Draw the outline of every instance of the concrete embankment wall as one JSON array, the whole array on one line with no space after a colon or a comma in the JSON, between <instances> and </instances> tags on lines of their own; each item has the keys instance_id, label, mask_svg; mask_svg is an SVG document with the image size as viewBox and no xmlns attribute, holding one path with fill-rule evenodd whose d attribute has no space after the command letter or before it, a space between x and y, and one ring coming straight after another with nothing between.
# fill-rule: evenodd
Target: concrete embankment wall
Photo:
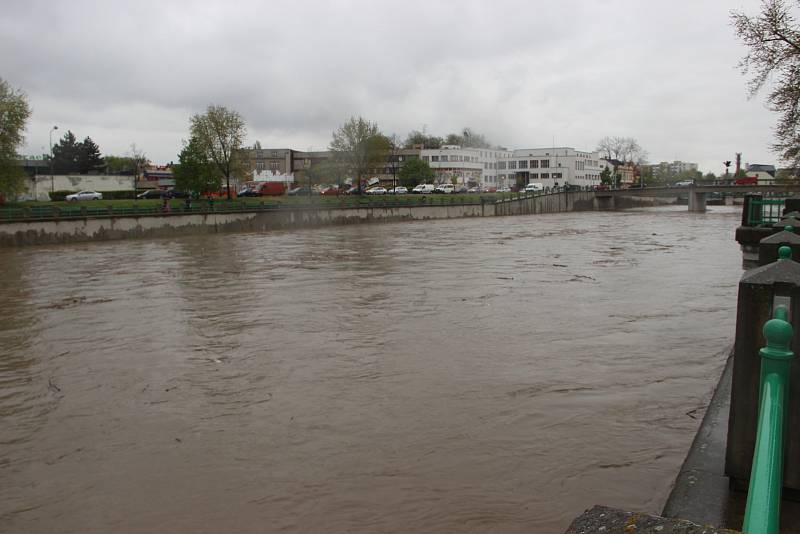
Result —
<instances>
[{"instance_id":1,"label":"concrete embankment wall","mask_svg":"<svg viewBox=\"0 0 800 534\"><path fill-rule=\"evenodd\" d=\"M280 209L272 211L242 212L216 212L185 214L176 213L168 214L117 217L27 221L0 223L0 246L17 246L134 238L165 237L223 232L256 232L280 229L314 227L339 224L475 217L555 213L577 211L591 211L609 208L591 192L569 192L507 200L502 202L466 205L438 205L395 207L390 206ZM611 207L618 209L674 203L674 199L635 197L617 197Z\"/></svg>"},{"instance_id":2,"label":"concrete embankment wall","mask_svg":"<svg viewBox=\"0 0 800 534\"><path fill-rule=\"evenodd\" d=\"M577 211L592 211L597 209L594 192L568 192L556 194L535 196L521 199L510 199L496 204L496 215L520 215L554 213Z\"/></svg>"},{"instance_id":3,"label":"concrete embankment wall","mask_svg":"<svg viewBox=\"0 0 800 534\"><path fill-rule=\"evenodd\" d=\"M245 212L148 215L138 217L94 218L63 220L11 222L0 224L0 246L16 246L149 237L164 237L222 232L251 232L290 228L299 228L341 224L491 216L495 215L495 204L398 207L324 208Z\"/></svg>"}]
</instances>

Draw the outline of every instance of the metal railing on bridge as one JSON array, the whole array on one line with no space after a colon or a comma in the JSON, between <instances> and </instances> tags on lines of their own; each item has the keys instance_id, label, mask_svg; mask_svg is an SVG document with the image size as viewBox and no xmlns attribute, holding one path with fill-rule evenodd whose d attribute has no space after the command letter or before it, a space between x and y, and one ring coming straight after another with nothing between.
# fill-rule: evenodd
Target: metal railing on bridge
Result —
<instances>
[{"instance_id":1,"label":"metal railing on bridge","mask_svg":"<svg viewBox=\"0 0 800 534\"><path fill-rule=\"evenodd\" d=\"M784 435L788 405L790 365L794 355L789 346L793 333L786 306L775 306L773 317L764 324L763 333L767 345L759 351L761 360L759 412L755 447L744 521L742 530L746 534L778 534L780 530L780 510L783 479ZM782 247L780 251L781 259L787 259L791 254L789 247Z\"/></svg>"}]
</instances>

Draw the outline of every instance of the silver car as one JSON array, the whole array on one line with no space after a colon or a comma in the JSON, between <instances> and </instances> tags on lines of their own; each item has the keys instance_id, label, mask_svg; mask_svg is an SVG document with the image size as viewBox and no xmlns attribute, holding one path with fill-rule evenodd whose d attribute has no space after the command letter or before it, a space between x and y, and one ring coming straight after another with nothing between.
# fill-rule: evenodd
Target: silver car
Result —
<instances>
[{"instance_id":1,"label":"silver car","mask_svg":"<svg viewBox=\"0 0 800 534\"><path fill-rule=\"evenodd\" d=\"M100 200L103 198L101 193L93 191L80 191L80 192L68 195L65 197L67 201L71 201L72 202L76 201L91 200Z\"/></svg>"}]
</instances>

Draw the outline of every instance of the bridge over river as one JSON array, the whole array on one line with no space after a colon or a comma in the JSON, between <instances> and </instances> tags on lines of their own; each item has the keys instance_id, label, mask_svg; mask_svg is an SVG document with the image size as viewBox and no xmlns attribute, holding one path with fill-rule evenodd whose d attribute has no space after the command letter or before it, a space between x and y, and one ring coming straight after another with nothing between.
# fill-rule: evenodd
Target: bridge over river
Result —
<instances>
[{"instance_id":1,"label":"bridge over river","mask_svg":"<svg viewBox=\"0 0 800 534\"><path fill-rule=\"evenodd\" d=\"M600 191L596 193L601 209L614 209L614 198L622 196L655 197L679 197L688 196L688 210L694 212L705 212L706 206L707 194L718 193L725 195L743 195L749 193L759 193L765 195L783 195L800 193L800 184L760 185L700 184L684 187L655 187L635 188Z\"/></svg>"}]
</instances>

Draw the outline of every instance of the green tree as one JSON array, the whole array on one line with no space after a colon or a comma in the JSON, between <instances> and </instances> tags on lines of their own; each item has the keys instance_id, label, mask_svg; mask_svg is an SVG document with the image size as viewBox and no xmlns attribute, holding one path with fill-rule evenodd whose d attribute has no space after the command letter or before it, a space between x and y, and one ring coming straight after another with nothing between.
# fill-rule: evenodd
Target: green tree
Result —
<instances>
[{"instance_id":1,"label":"green tree","mask_svg":"<svg viewBox=\"0 0 800 534\"><path fill-rule=\"evenodd\" d=\"M84 174L100 171L105 168L105 163L98 146L88 135L79 145L78 158L77 164L79 173Z\"/></svg>"},{"instance_id":2,"label":"green tree","mask_svg":"<svg viewBox=\"0 0 800 534\"><path fill-rule=\"evenodd\" d=\"M411 188L421 183L432 183L435 177L435 173L426 162L418 158L411 158L402 166L398 172L398 178L404 187Z\"/></svg>"},{"instance_id":3,"label":"green tree","mask_svg":"<svg viewBox=\"0 0 800 534\"><path fill-rule=\"evenodd\" d=\"M80 162L82 147L80 142L78 142L76 137L72 132L68 130L57 144L53 146L52 152L53 164L53 172L57 174L67 174L80 172Z\"/></svg>"},{"instance_id":4,"label":"green tree","mask_svg":"<svg viewBox=\"0 0 800 534\"><path fill-rule=\"evenodd\" d=\"M447 136L445 140L445 144L452 145L458 145L467 148L491 148L491 144L486 137L482 134L475 132L470 127L465 127L461 133L452 133Z\"/></svg>"},{"instance_id":5,"label":"green tree","mask_svg":"<svg viewBox=\"0 0 800 534\"><path fill-rule=\"evenodd\" d=\"M703 176L703 180L708 181L714 181L718 180L718 177L712 172L708 172Z\"/></svg>"},{"instance_id":6,"label":"green tree","mask_svg":"<svg viewBox=\"0 0 800 534\"><path fill-rule=\"evenodd\" d=\"M20 90L15 90L4 80L0 77L0 195L5 196L16 195L24 190L24 172L17 164L17 151L24 141L24 131L31 112L26 95Z\"/></svg>"},{"instance_id":7,"label":"green tree","mask_svg":"<svg viewBox=\"0 0 800 534\"><path fill-rule=\"evenodd\" d=\"M197 148L203 152L208 160L225 179L227 196L230 200L230 180L232 176L236 176L244 173L245 167L240 151L246 132L246 127L243 119L236 111L230 110L223 106L209 105L204 114L197 114L192 117L190 126L191 138L196 141Z\"/></svg>"},{"instance_id":8,"label":"green tree","mask_svg":"<svg viewBox=\"0 0 800 534\"><path fill-rule=\"evenodd\" d=\"M739 64L744 74L753 74L748 85L750 96L755 96L762 87L768 85L770 91L766 98L772 110L779 113L780 117L775 132L776 141L773 146L792 167L800 167L800 62L800 29L796 23L792 11L783 0L763 0L761 13L757 16L750 17L741 12L733 11L730 16L736 32L749 51Z\"/></svg>"},{"instance_id":9,"label":"green tree","mask_svg":"<svg viewBox=\"0 0 800 534\"><path fill-rule=\"evenodd\" d=\"M798 177L795 169L778 169L775 176L775 183L780 184L790 184L797 183Z\"/></svg>"},{"instance_id":10,"label":"green tree","mask_svg":"<svg viewBox=\"0 0 800 534\"><path fill-rule=\"evenodd\" d=\"M104 158L106 169L106 173L116 175L133 175L135 170L135 164L132 158L125 156L119 156L109 155Z\"/></svg>"},{"instance_id":11,"label":"green tree","mask_svg":"<svg viewBox=\"0 0 800 534\"><path fill-rule=\"evenodd\" d=\"M380 132L376 123L372 123L361 118L352 117L333 134L329 149L334 153L334 160L355 178L355 184L361 193L362 178L384 164L385 156L391 145L390 140Z\"/></svg>"},{"instance_id":12,"label":"green tree","mask_svg":"<svg viewBox=\"0 0 800 534\"><path fill-rule=\"evenodd\" d=\"M436 149L440 148L444 141L441 137L433 136L429 136L422 132L413 129L408 135L403 144L404 148L410 149L420 145L426 149Z\"/></svg>"},{"instance_id":13,"label":"green tree","mask_svg":"<svg viewBox=\"0 0 800 534\"><path fill-rule=\"evenodd\" d=\"M330 159L311 166L306 172L310 185L319 185L323 184L340 185L344 183L346 176L346 171L339 161Z\"/></svg>"},{"instance_id":14,"label":"green tree","mask_svg":"<svg viewBox=\"0 0 800 534\"><path fill-rule=\"evenodd\" d=\"M212 191L218 191L222 183L222 176L215 165L209 159L203 144L199 139L193 137L184 146L179 155L179 163L173 167L173 175L175 179L176 189L184 191L190 191L200 194Z\"/></svg>"},{"instance_id":15,"label":"green tree","mask_svg":"<svg viewBox=\"0 0 800 534\"><path fill-rule=\"evenodd\" d=\"M601 173L600 172L601 184L611 187L613 184L613 175L609 167L605 167Z\"/></svg>"}]
</instances>

